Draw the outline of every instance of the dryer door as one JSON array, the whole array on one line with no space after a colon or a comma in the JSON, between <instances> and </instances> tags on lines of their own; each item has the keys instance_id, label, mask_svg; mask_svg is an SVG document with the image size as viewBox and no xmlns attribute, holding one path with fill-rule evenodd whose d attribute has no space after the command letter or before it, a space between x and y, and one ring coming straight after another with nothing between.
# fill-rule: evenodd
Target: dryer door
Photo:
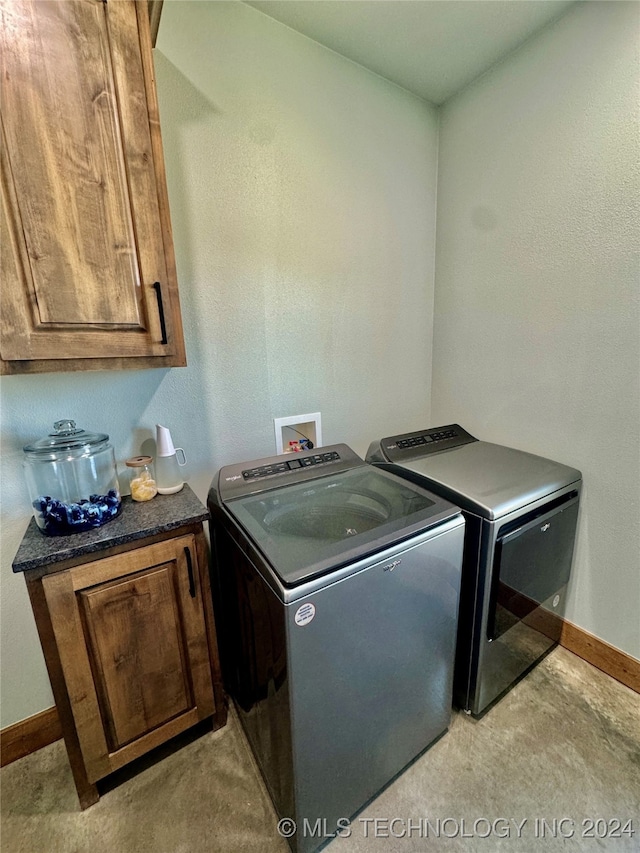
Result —
<instances>
[{"instance_id":1,"label":"dryer door","mask_svg":"<svg viewBox=\"0 0 640 853\"><path fill-rule=\"evenodd\" d=\"M480 639L477 664L471 663L470 692L466 706L475 715L481 715L495 701L521 678L558 643L561 632L575 537L579 495L576 489L545 504L535 511L503 525L498 531L493 555L491 579L487 604L486 627Z\"/></svg>"},{"instance_id":2,"label":"dryer door","mask_svg":"<svg viewBox=\"0 0 640 853\"><path fill-rule=\"evenodd\" d=\"M525 516L503 527L498 534L494 556L489 614L487 622L487 640L492 641L504 635L522 620L556 642L559 640L564 610L564 596L560 595L569 580L578 512L578 492L572 492L540 508L533 516Z\"/></svg>"}]
</instances>

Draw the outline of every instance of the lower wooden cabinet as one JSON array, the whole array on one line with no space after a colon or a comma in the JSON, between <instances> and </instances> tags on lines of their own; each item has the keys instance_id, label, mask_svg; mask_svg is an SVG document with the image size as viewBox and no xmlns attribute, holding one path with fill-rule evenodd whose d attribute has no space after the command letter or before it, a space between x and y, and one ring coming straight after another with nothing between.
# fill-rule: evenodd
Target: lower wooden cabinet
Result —
<instances>
[{"instance_id":1,"label":"lower wooden cabinet","mask_svg":"<svg viewBox=\"0 0 640 853\"><path fill-rule=\"evenodd\" d=\"M80 800L83 808L98 800L97 781L205 718L213 717L218 726L226 721L226 707L221 686L204 536L201 527L192 532L128 550L27 581Z\"/></svg>"}]
</instances>

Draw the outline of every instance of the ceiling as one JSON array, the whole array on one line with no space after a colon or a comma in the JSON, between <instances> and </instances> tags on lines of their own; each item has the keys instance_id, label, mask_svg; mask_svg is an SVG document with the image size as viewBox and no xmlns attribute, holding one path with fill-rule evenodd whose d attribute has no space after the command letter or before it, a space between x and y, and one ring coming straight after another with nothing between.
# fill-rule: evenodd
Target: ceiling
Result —
<instances>
[{"instance_id":1,"label":"ceiling","mask_svg":"<svg viewBox=\"0 0 640 853\"><path fill-rule=\"evenodd\" d=\"M441 104L515 49L544 26L564 13L575 0L255 0L247 4L432 103Z\"/></svg>"}]
</instances>

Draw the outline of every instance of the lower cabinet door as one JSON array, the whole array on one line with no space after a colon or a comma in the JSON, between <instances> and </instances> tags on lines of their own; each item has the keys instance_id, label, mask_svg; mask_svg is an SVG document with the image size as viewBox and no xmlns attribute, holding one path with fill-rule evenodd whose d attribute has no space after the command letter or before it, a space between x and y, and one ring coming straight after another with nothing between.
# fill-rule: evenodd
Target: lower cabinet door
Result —
<instances>
[{"instance_id":1,"label":"lower cabinet door","mask_svg":"<svg viewBox=\"0 0 640 853\"><path fill-rule=\"evenodd\" d=\"M215 712L215 708L202 594L194 536L184 536L91 563L42 579L88 779L95 781Z\"/></svg>"}]
</instances>

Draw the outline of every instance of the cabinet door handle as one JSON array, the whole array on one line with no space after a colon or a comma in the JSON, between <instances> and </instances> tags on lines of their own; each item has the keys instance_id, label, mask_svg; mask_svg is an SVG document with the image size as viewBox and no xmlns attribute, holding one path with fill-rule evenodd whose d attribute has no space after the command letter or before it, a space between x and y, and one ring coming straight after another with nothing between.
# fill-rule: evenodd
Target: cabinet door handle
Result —
<instances>
[{"instance_id":1,"label":"cabinet door handle","mask_svg":"<svg viewBox=\"0 0 640 853\"><path fill-rule=\"evenodd\" d=\"M156 292L161 333L162 337L161 342L164 346L168 343L162 295L160 282L156 282L152 285Z\"/></svg>"},{"instance_id":2,"label":"cabinet door handle","mask_svg":"<svg viewBox=\"0 0 640 853\"><path fill-rule=\"evenodd\" d=\"M196 592L194 575L191 554L189 548L185 546L184 551L187 564L187 568L189 580L189 592L191 597L194 598L196 597Z\"/></svg>"}]
</instances>

